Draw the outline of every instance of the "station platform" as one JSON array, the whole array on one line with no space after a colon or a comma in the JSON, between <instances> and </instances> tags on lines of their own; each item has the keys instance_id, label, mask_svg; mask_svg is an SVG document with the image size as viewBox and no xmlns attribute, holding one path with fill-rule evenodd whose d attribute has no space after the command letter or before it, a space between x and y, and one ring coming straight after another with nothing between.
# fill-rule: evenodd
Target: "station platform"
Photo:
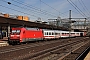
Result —
<instances>
[{"instance_id":1,"label":"station platform","mask_svg":"<svg viewBox=\"0 0 90 60\"><path fill-rule=\"evenodd\" d=\"M8 42L8 38L6 37L2 38L4 39L0 39L0 47L4 46L8 46L9 45Z\"/></svg>"},{"instance_id":2,"label":"station platform","mask_svg":"<svg viewBox=\"0 0 90 60\"><path fill-rule=\"evenodd\" d=\"M90 50L89 52L85 58L83 59L86 60L90 60Z\"/></svg>"}]
</instances>

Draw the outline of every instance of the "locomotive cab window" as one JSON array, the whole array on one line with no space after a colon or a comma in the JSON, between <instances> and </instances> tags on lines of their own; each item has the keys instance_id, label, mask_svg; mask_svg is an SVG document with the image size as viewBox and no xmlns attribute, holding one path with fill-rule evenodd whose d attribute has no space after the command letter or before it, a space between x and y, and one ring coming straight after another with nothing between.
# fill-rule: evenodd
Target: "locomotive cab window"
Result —
<instances>
[{"instance_id":1,"label":"locomotive cab window","mask_svg":"<svg viewBox=\"0 0 90 60\"><path fill-rule=\"evenodd\" d=\"M16 34L14 33L19 34L20 34L20 30L12 30L12 34Z\"/></svg>"}]
</instances>

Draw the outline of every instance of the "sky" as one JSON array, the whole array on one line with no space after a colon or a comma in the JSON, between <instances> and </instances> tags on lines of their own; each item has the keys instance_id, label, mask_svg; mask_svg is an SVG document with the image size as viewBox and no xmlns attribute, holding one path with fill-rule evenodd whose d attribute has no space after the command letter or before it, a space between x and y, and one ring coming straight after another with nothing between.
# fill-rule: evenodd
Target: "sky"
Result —
<instances>
[{"instance_id":1,"label":"sky","mask_svg":"<svg viewBox=\"0 0 90 60\"><path fill-rule=\"evenodd\" d=\"M59 17L62 19L67 18L69 18L69 10L71 10L71 17L74 18L89 18L90 16L90 0L0 0L0 13L2 13L6 14L6 13L11 15L22 16L28 16L30 21L35 21L41 19L43 21L47 21L48 23L48 19L55 19ZM8 2L11 4L6 3Z\"/></svg>"}]
</instances>

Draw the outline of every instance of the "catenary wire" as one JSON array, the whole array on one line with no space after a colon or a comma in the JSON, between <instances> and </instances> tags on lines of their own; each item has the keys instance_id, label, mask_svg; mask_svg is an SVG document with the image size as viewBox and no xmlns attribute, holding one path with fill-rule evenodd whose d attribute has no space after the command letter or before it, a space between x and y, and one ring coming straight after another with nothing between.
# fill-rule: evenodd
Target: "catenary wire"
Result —
<instances>
[{"instance_id":1,"label":"catenary wire","mask_svg":"<svg viewBox=\"0 0 90 60\"><path fill-rule=\"evenodd\" d=\"M86 17L87 17L84 13L74 2L70 0L75 7Z\"/></svg>"},{"instance_id":2,"label":"catenary wire","mask_svg":"<svg viewBox=\"0 0 90 60\"><path fill-rule=\"evenodd\" d=\"M52 13L51 15L51 12L48 12L44 10L40 10L40 8L37 8L31 5L30 6L27 4L25 3L24 5L22 1L19 1L11 0L17 3L21 4L27 7L28 8L30 8L36 11L36 12L39 11L39 13L46 14L44 15L49 15L50 17L50 15L54 17L56 17L55 14Z\"/></svg>"},{"instance_id":3,"label":"catenary wire","mask_svg":"<svg viewBox=\"0 0 90 60\"><path fill-rule=\"evenodd\" d=\"M67 1L80 13L80 16L81 14L84 18L84 16L73 4L68 0Z\"/></svg>"}]
</instances>

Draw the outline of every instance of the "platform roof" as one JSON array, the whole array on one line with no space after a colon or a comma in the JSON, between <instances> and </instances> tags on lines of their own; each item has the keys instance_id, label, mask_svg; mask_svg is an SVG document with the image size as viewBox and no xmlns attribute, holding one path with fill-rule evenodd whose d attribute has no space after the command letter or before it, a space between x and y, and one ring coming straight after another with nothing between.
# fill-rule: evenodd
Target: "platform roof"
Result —
<instances>
[{"instance_id":1,"label":"platform roof","mask_svg":"<svg viewBox=\"0 0 90 60\"><path fill-rule=\"evenodd\" d=\"M27 27L40 28L45 29L49 29L62 30L68 30L68 29L63 27L51 25L46 24L42 23L38 23L29 21L20 20L12 18L8 18L0 16L0 26L6 26L10 25L12 27L16 27L20 26Z\"/></svg>"}]
</instances>

